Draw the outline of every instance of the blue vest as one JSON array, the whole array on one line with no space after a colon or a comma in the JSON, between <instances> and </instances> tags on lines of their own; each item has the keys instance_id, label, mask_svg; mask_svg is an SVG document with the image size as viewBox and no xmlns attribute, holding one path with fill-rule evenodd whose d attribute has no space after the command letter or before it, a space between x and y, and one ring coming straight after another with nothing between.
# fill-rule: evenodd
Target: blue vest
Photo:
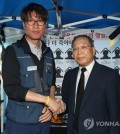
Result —
<instances>
[{"instance_id":1,"label":"blue vest","mask_svg":"<svg viewBox=\"0 0 120 134\"><path fill-rule=\"evenodd\" d=\"M47 52L44 56L44 64L43 77L41 78L39 77L40 82L41 86L41 89L36 89L35 80L35 72L37 72L38 74L37 67L37 66L30 55L31 54L25 54L23 49L21 47L17 47L17 44L14 44L12 45L15 51L17 58L19 62L20 70L20 75L21 85L24 87L28 88L34 92L45 95L49 95L50 91L50 87L52 83L53 77L53 58L52 53L51 51ZM39 117L41 116L43 107L44 107L44 104L40 103L28 102L20 102L10 99L9 98L7 107L6 112L6 114L7 118L11 120L19 123L28 124L34 124L39 123ZM39 83L38 84L39 86Z\"/></svg>"}]
</instances>

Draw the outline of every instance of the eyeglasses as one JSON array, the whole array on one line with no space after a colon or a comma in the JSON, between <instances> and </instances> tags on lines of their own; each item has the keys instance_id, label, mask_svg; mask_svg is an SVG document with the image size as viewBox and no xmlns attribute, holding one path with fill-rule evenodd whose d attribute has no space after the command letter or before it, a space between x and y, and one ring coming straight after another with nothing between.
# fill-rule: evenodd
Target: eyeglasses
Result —
<instances>
[{"instance_id":1,"label":"eyeglasses","mask_svg":"<svg viewBox=\"0 0 120 134\"><path fill-rule=\"evenodd\" d=\"M40 19L35 21L36 20L30 19L29 19L25 22L27 22L27 24L31 26L35 24L36 23L38 24L36 25L42 26L46 23L44 21Z\"/></svg>"},{"instance_id":2,"label":"eyeglasses","mask_svg":"<svg viewBox=\"0 0 120 134\"><path fill-rule=\"evenodd\" d=\"M73 48L73 52L78 52L79 50L86 51L89 47L93 47L91 46L81 46L79 47Z\"/></svg>"}]
</instances>

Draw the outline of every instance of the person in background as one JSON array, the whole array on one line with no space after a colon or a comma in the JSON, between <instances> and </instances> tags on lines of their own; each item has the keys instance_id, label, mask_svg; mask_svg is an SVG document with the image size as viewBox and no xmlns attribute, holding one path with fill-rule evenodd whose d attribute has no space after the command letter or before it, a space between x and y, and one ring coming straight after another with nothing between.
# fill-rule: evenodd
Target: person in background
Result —
<instances>
[{"instance_id":1,"label":"person in background","mask_svg":"<svg viewBox=\"0 0 120 134\"><path fill-rule=\"evenodd\" d=\"M50 120L53 114L58 114L64 112L65 108L62 100L57 100L54 98L55 86L55 66L53 54L50 48L46 46L45 42L42 41L41 38L45 33L46 25L48 17L48 13L46 9L41 5L35 3L31 3L24 8L21 13L21 18L23 22L23 26L25 30L25 33L21 39L6 48L6 49L2 65L2 75L3 79L4 89L8 97L8 102L5 114L6 115L5 132L7 134L50 134L50 124L49 120Z\"/></svg>"},{"instance_id":2,"label":"person in background","mask_svg":"<svg viewBox=\"0 0 120 134\"><path fill-rule=\"evenodd\" d=\"M68 71L65 75L63 80L62 89L62 98L64 102L66 105L66 112L68 112L68 120L67 124L68 130L68 134L120 134L120 125L119 127L120 121L120 76L115 70L100 64L95 61L94 59L96 51L95 52L94 42L89 36L83 35L79 35L75 37L74 38L72 42L73 54L74 60L78 63L78 67ZM81 88L82 82L79 84L79 80L81 76L84 76L83 87L85 88ZM78 97L79 92L81 93ZM82 93L81 90L81 89L83 89ZM81 102L80 104L78 103Z\"/></svg>"}]
</instances>

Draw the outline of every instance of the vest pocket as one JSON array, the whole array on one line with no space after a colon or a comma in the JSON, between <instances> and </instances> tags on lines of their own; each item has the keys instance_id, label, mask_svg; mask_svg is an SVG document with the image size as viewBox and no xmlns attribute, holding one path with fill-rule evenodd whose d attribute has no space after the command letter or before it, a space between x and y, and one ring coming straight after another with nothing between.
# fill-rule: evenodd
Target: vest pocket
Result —
<instances>
[{"instance_id":1,"label":"vest pocket","mask_svg":"<svg viewBox=\"0 0 120 134\"><path fill-rule=\"evenodd\" d=\"M39 123L39 118L42 114L42 110L44 105L42 104L37 104L36 106L36 102L34 106L34 103L29 103L31 104L28 103L24 104L20 103L16 103L16 109L17 107L16 112L16 116L17 114L16 119L16 121L20 123L29 124L34 124Z\"/></svg>"},{"instance_id":2,"label":"vest pocket","mask_svg":"<svg viewBox=\"0 0 120 134\"><path fill-rule=\"evenodd\" d=\"M29 72L24 72L26 73L22 72L21 73L20 77L21 75L21 84L25 87L31 88L35 87L34 73L33 71Z\"/></svg>"}]
</instances>

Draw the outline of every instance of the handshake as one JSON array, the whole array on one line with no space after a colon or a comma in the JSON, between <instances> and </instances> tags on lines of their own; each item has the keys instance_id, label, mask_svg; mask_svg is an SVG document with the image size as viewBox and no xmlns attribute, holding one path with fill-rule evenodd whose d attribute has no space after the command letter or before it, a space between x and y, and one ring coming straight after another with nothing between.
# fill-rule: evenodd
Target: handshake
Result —
<instances>
[{"instance_id":1,"label":"handshake","mask_svg":"<svg viewBox=\"0 0 120 134\"><path fill-rule=\"evenodd\" d=\"M66 104L60 99L50 98L52 97L47 96L47 99L45 105L48 106L49 110L50 109L54 115L59 114L65 112L66 108Z\"/></svg>"}]
</instances>

